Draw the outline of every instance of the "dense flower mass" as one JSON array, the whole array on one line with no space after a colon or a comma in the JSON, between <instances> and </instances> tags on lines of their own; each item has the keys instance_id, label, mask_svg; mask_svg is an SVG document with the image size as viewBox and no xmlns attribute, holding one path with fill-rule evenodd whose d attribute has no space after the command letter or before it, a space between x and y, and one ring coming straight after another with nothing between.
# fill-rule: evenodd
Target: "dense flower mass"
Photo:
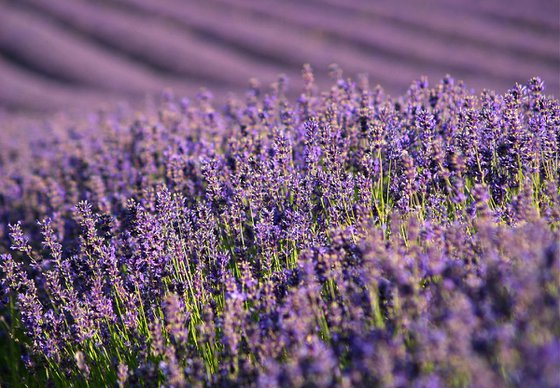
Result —
<instances>
[{"instance_id":1,"label":"dense flower mass","mask_svg":"<svg viewBox=\"0 0 560 388\"><path fill-rule=\"evenodd\" d=\"M206 91L192 101L165 94L156 114L120 111L93 115L83 129L74 125L33 143L28 157L8 152L0 154L0 279L1 283L0 376L6 384L120 386L257 386L261 387L402 386L554 386L560 369L560 102L544 93L543 83L536 77L502 95L489 91L475 94L449 76L431 87L424 78L412 84L404 97L388 97L380 87L370 88L366 79L346 80L338 68L331 69L335 83L329 91L317 92L310 67L303 68L304 89L297 101L289 99L283 77L268 92L254 81L244 100L232 99L220 110Z\"/></svg>"}]
</instances>

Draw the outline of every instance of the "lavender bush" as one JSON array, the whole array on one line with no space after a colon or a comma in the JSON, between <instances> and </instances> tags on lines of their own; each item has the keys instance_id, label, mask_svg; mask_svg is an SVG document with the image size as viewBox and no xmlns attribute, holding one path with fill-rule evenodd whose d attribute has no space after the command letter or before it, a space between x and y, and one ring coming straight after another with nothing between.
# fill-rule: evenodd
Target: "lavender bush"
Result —
<instances>
[{"instance_id":1,"label":"lavender bush","mask_svg":"<svg viewBox=\"0 0 560 388\"><path fill-rule=\"evenodd\" d=\"M338 67L331 68L335 83L329 91L317 92L310 67L303 68L304 90L296 102L286 96L286 78L280 78L268 92L254 81L244 101L232 99L219 111L207 91L192 101L166 93L156 115L119 111L92 116L82 129L77 123L31 144L29 156L7 151L0 155L0 279L1 283L0 376L2 384L113 386L257 386L261 387L402 386L556 386L560 367L560 152L560 102L544 93L543 83L536 77L500 96L488 90L476 95L450 77L431 87L424 78L413 83L404 97L390 98L380 87L370 88L366 79L346 80Z\"/></svg>"}]
</instances>

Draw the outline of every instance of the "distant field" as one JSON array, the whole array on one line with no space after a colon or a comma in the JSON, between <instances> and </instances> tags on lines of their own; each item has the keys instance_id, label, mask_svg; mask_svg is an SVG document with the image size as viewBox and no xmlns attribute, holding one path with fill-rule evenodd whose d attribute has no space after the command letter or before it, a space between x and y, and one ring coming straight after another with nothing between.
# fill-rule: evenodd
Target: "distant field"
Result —
<instances>
[{"instance_id":1,"label":"distant field","mask_svg":"<svg viewBox=\"0 0 560 388\"><path fill-rule=\"evenodd\" d=\"M293 84L300 84L301 64L310 62L316 70L319 86L327 85L329 63L336 62L351 76L367 72L372 84L380 84L392 94L403 94L412 79L426 74L434 83L448 73L475 89L490 88L503 91L538 74L546 82L548 92L558 96L560 91L560 2L553 0L474 1L434 0L423 1L313 0L254 0L120 0L116 1L48 0L0 1L0 111L17 112L40 112L76 109L126 99L133 102L170 86L181 94L193 94L203 85L222 96L228 91L239 93L245 89L251 77L258 77L263 83L272 83L279 73L287 74Z\"/></svg>"}]
</instances>

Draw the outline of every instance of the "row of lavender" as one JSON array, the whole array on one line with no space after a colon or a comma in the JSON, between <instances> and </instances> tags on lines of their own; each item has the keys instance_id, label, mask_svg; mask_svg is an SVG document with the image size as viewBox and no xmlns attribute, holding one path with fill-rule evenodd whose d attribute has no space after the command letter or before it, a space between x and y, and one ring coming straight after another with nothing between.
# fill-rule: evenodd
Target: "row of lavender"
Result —
<instances>
[{"instance_id":1,"label":"row of lavender","mask_svg":"<svg viewBox=\"0 0 560 388\"><path fill-rule=\"evenodd\" d=\"M349 81L333 66L334 87L319 94L309 67L304 67L305 88L296 103L285 97L285 79L280 78L267 92L254 82L244 101L232 99L222 110L215 110L210 93L201 93L193 102L166 94L156 115L121 112L93 116L84 129L68 128L32 144L31 156L23 157L16 152L0 153L0 279L1 283L0 378L7 384L147 385L342 386L451 386L555 385L560 361L559 277L560 273L560 102L544 93L542 83L537 77L501 96L488 91L476 96L449 77L432 87L423 79L412 84L406 96L394 100L379 87L369 88L367 80Z\"/></svg>"},{"instance_id":2,"label":"row of lavender","mask_svg":"<svg viewBox=\"0 0 560 388\"><path fill-rule=\"evenodd\" d=\"M560 33L560 3L553 0L533 0L529 8L526 0L510 0L505 8L502 0L473 1L463 0L432 0L420 2L412 0L373 2L364 0L260 0L211 0L197 1L163 0L155 2L148 0L4 0L0 8L0 105L11 112L39 112L107 106L120 99L140 103L144 94L157 92L170 84L178 94L192 95L202 84L213 89L219 97L229 90L236 92L244 90L248 77L256 77L269 83L281 72L296 79L302 63L310 60L317 69L326 69L332 61L338 61L348 74L355 75L365 71L392 93L403 93L412 78L424 73L437 80L448 71L467 81L470 87L480 89L484 87L505 91L516 82L537 73L547 80L547 91L560 95L558 40ZM328 78L319 73L315 82L325 88L330 84ZM49 98L44 98L44 90L49 90Z\"/></svg>"}]
</instances>

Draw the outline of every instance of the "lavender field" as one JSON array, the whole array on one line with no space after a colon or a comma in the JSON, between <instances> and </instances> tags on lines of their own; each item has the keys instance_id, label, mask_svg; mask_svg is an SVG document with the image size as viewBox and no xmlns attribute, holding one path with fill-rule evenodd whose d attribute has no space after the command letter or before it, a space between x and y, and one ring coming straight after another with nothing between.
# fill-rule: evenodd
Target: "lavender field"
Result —
<instances>
[{"instance_id":1,"label":"lavender field","mask_svg":"<svg viewBox=\"0 0 560 388\"><path fill-rule=\"evenodd\" d=\"M558 2L539 0L528 6L526 2L435 0L420 2L221 0L182 2L178 0L62 1L21 0L0 2L0 387L191 387L560 387L560 70Z\"/></svg>"}]
</instances>

